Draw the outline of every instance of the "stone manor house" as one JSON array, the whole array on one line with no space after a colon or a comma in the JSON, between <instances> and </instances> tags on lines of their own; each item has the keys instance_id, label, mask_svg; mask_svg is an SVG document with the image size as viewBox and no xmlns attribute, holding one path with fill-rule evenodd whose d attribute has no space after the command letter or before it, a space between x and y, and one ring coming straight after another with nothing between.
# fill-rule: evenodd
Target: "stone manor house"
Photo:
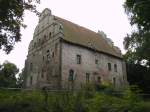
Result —
<instances>
[{"instance_id":1,"label":"stone manor house","mask_svg":"<svg viewBox=\"0 0 150 112\"><path fill-rule=\"evenodd\" d=\"M106 36L103 32L100 31L97 33L71 22L56 16L52 15L51 10L46 8L41 14L39 18L39 22L35 29L34 33L33 38L29 45L27 58L25 62L25 87L33 89L34 88L41 88L46 87L50 89L70 89L74 88L76 89L81 88L81 86L87 83L100 84L104 82L110 83L114 85L114 86L118 88L123 86L127 84L125 63L124 63L121 52L118 47L114 46L112 41L108 38Z\"/></svg>"}]
</instances>

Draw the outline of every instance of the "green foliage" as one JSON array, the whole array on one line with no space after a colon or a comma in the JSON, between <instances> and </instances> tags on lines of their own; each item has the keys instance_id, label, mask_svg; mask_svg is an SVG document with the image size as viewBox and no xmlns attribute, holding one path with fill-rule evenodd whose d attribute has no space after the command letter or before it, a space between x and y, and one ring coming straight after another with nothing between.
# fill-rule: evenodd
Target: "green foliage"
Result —
<instances>
[{"instance_id":1,"label":"green foliage","mask_svg":"<svg viewBox=\"0 0 150 112\"><path fill-rule=\"evenodd\" d=\"M0 87L16 87L16 83L17 79L16 81L16 75L19 71L19 70L16 66L15 64L9 62L5 62L5 64L4 62L2 66L1 64L0 71Z\"/></svg>"},{"instance_id":2,"label":"green foliage","mask_svg":"<svg viewBox=\"0 0 150 112\"><path fill-rule=\"evenodd\" d=\"M148 31L150 30L150 10L149 12L150 8L150 1L148 0L126 0L124 5L126 13L127 13L130 19L130 21L131 25L132 25L136 24L138 27L138 28L143 30Z\"/></svg>"},{"instance_id":3,"label":"green foliage","mask_svg":"<svg viewBox=\"0 0 150 112\"><path fill-rule=\"evenodd\" d=\"M129 89L131 88L126 88L123 92L121 97L110 95L100 92L96 91L92 92L92 97L87 97L85 93L89 91L89 89L74 91L48 91L47 93L48 97L46 102L45 97L45 93L42 91L37 91L39 90L34 91L26 90L16 90L18 91L2 89L0 91L0 100L1 98L0 107L0 112L149 112L150 108L150 102L148 101L146 102L144 101L136 95L139 92L134 93Z\"/></svg>"},{"instance_id":4,"label":"green foliage","mask_svg":"<svg viewBox=\"0 0 150 112\"><path fill-rule=\"evenodd\" d=\"M20 29L21 27L25 27L27 26L23 24L23 20L24 12L25 10L29 10L38 14L37 10L36 12L36 7L33 3L33 1L35 1L39 3L39 0L8 0L0 0L0 49L2 49L8 53L12 50L15 43L21 40L21 36Z\"/></svg>"},{"instance_id":5,"label":"green foliage","mask_svg":"<svg viewBox=\"0 0 150 112\"><path fill-rule=\"evenodd\" d=\"M125 56L127 61L132 62L136 62L134 61L141 63L141 61L146 60L146 65L150 65L150 31L150 1L148 0L126 0L124 4L125 10L128 15L128 16L130 19L131 26L132 25L136 25L137 27L137 31L134 31L130 36L129 34L125 37L124 42L125 49L127 50L126 56Z\"/></svg>"},{"instance_id":6,"label":"green foliage","mask_svg":"<svg viewBox=\"0 0 150 112\"><path fill-rule=\"evenodd\" d=\"M124 46L127 51L125 55L124 56L125 61L126 59L127 65L127 74L130 85L137 85L142 89L144 93L150 93L149 89L150 85L150 75L149 77L150 71L150 0L126 0L124 4L125 10L130 20L130 24L134 26L137 26L137 29L133 32L131 34L127 34L127 35L124 39Z\"/></svg>"},{"instance_id":7,"label":"green foliage","mask_svg":"<svg viewBox=\"0 0 150 112\"><path fill-rule=\"evenodd\" d=\"M139 64L128 63L127 66L127 78L130 85L137 85L143 92L144 93L150 93L150 74L149 76L150 72L150 68L149 70L148 68L143 66Z\"/></svg>"},{"instance_id":8,"label":"green foliage","mask_svg":"<svg viewBox=\"0 0 150 112\"><path fill-rule=\"evenodd\" d=\"M24 87L25 74L24 69L22 69L22 71L18 74L17 81L16 80L17 87L22 88Z\"/></svg>"}]
</instances>

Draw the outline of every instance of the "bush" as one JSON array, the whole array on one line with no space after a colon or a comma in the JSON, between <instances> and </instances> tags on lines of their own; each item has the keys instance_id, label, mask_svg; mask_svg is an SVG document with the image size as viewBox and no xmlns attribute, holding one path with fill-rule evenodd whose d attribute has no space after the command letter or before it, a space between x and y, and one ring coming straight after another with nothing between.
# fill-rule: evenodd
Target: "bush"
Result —
<instances>
[{"instance_id":1,"label":"bush","mask_svg":"<svg viewBox=\"0 0 150 112\"><path fill-rule=\"evenodd\" d=\"M4 90L0 90L0 112L149 112L150 110L150 102L145 102L129 89L124 90L122 95L120 96L119 97L111 94L105 94L105 92L98 92L91 88L92 86L93 85L88 85L88 87L84 87L82 90L76 91L51 91L47 93L47 95L42 91L20 91Z\"/></svg>"}]
</instances>

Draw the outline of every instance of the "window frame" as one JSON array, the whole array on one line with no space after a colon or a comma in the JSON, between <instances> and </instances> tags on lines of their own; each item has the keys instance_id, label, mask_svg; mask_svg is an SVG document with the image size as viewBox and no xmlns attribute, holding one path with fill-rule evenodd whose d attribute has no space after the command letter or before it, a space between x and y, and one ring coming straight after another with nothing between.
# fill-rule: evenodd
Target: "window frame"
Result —
<instances>
[{"instance_id":1,"label":"window frame","mask_svg":"<svg viewBox=\"0 0 150 112\"><path fill-rule=\"evenodd\" d=\"M30 85L34 84L33 83L33 76L30 76Z\"/></svg>"},{"instance_id":2,"label":"window frame","mask_svg":"<svg viewBox=\"0 0 150 112\"><path fill-rule=\"evenodd\" d=\"M95 59L95 64L98 65L98 61L99 63L98 59Z\"/></svg>"},{"instance_id":3,"label":"window frame","mask_svg":"<svg viewBox=\"0 0 150 112\"><path fill-rule=\"evenodd\" d=\"M71 83L74 79L74 71L75 70L71 69L69 71L68 81L71 81Z\"/></svg>"},{"instance_id":4,"label":"window frame","mask_svg":"<svg viewBox=\"0 0 150 112\"><path fill-rule=\"evenodd\" d=\"M117 72L118 72L117 65L118 64L114 64L114 71Z\"/></svg>"},{"instance_id":5,"label":"window frame","mask_svg":"<svg viewBox=\"0 0 150 112\"><path fill-rule=\"evenodd\" d=\"M90 73L86 73L86 83L89 83L90 81Z\"/></svg>"},{"instance_id":6,"label":"window frame","mask_svg":"<svg viewBox=\"0 0 150 112\"><path fill-rule=\"evenodd\" d=\"M110 72L112 70L111 63L107 63L108 69Z\"/></svg>"},{"instance_id":7,"label":"window frame","mask_svg":"<svg viewBox=\"0 0 150 112\"><path fill-rule=\"evenodd\" d=\"M78 54L76 55L77 63L77 64L81 64L82 58L80 57L82 56Z\"/></svg>"}]
</instances>

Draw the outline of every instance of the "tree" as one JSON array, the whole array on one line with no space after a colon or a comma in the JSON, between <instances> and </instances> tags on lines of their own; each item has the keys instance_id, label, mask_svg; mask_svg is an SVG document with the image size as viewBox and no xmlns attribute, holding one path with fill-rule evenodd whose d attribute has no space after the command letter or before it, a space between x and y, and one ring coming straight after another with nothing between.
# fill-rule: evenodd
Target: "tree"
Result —
<instances>
[{"instance_id":1,"label":"tree","mask_svg":"<svg viewBox=\"0 0 150 112\"><path fill-rule=\"evenodd\" d=\"M139 64L127 63L127 78L130 85L136 85L138 86L140 90L142 90L143 93L147 93L150 94L150 77L149 72L150 74L150 69L149 69L146 67Z\"/></svg>"},{"instance_id":2,"label":"tree","mask_svg":"<svg viewBox=\"0 0 150 112\"><path fill-rule=\"evenodd\" d=\"M17 87L21 88L25 87L24 86L25 74L24 76L25 73L23 68L22 71L19 73L16 84L17 84Z\"/></svg>"},{"instance_id":3,"label":"tree","mask_svg":"<svg viewBox=\"0 0 150 112\"><path fill-rule=\"evenodd\" d=\"M16 87L16 83L17 79L16 80L16 75L19 71L19 70L16 66L16 65L7 61L3 63L0 67L0 87Z\"/></svg>"},{"instance_id":4,"label":"tree","mask_svg":"<svg viewBox=\"0 0 150 112\"><path fill-rule=\"evenodd\" d=\"M137 85L142 89L144 93L150 93L149 89L150 85L150 0L126 0L124 4L125 10L130 20L130 24L137 27L137 29L130 34L126 34L128 35L124 38L124 44L125 48L127 51L125 55L124 56L125 61L126 59L127 65L127 75L130 85Z\"/></svg>"},{"instance_id":5,"label":"tree","mask_svg":"<svg viewBox=\"0 0 150 112\"><path fill-rule=\"evenodd\" d=\"M13 48L14 44L22 39L21 38L20 28L23 27L25 28L26 26L27 25L23 24L23 20L24 12L25 10L29 10L34 13L39 14L36 9L36 5L34 4L35 2L38 3L41 1L39 0L7 0L0 0L0 51L1 49L3 50L8 54Z\"/></svg>"},{"instance_id":6,"label":"tree","mask_svg":"<svg viewBox=\"0 0 150 112\"><path fill-rule=\"evenodd\" d=\"M135 62L141 64L143 61L144 60L146 66L150 66L150 0L126 0L126 2L124 4L125 10L130 20L130 24L133 26L137 26L137 30L133 32L131 33L133 34L127 34L127 35L124 40L124 44L125 48L127 51L126 56L128 56L127 61L128 59L133 62Z\"/></svg>"}]
</instances>

